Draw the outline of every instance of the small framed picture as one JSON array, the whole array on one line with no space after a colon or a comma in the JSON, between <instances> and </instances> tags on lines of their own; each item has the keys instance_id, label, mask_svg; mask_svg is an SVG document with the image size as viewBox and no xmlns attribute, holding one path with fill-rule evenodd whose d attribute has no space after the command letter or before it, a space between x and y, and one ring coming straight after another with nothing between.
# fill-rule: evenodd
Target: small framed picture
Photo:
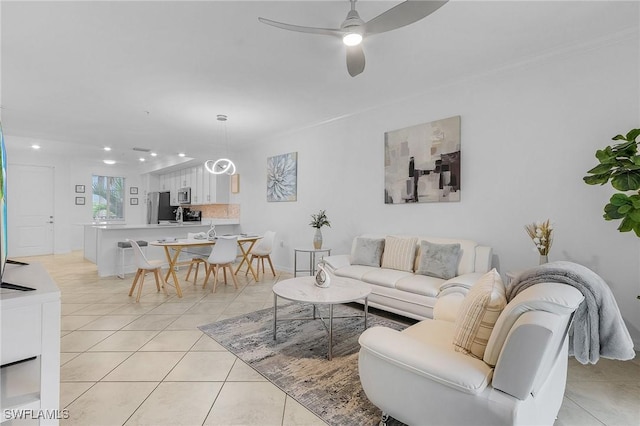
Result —
<instances>
[{"instance_id":1,"label":"small framed picture","mask_svg":"<svg viewBox=\"0 0 640 426\"><path fill-rule=\"evenodd\" d=\"M139 194L138 193L138 187L130 187L130 194L135 195Z\"/></svg>"},{"instance_id":2,"label":"small framed picture","mask_svg":"<svg viewBox=\"0 0 640 426\"><path fill-rule=\"evenodd\" d=\"M130 205L138 205L138 198L130 198Z\"/></svg>"},{"instance_id":3,"label":"small framed picture","mask_svg":"<svg viewBox=\"0 0 640 426\"><path fill-rule=\"evenodd\" d=\"M75 205L85 205L85 197L75 197ZM84 189L84 186L83 187Z\"/></svg>"},{"instance_id":4,"label":"small framed picture","mask_svg":"<svg viewBox=\"0 0 640 426\"><path fill-rule=\"evenodd\" d=\"M75 193L85 193L85 185L75 185ZM82 204L84 204L83 202Z\"/></svg>"}]
</instances>

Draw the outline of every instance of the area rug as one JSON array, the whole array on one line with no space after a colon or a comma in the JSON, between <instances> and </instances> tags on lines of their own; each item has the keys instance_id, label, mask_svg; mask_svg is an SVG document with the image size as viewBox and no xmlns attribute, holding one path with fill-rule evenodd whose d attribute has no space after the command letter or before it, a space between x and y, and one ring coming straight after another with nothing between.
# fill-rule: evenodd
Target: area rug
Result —
<instances>
[{"instance_id":1,"label":"area rug","mask_svg":"<svg viewBox=\"0 0 640 426\"><path fill-rule=\"evenodd\" d=\"M338 305L334 307L333 338L333 360L327 360L328 335L320 320L311 320L280 321L281 318L310 317L312 313L311 305L294 304L278 307L277 341L273 341L273 308L266 309L199 327L204 332L245 362L266 378L330 425L376 425L380 420L381 412L367 398L361 386L358 374L357 360L359 348L358 339L363 330L362 310L350 306ZM408 325L369 313L368 326L384 326L400 330ZM334 318L338 316L351 316L348 318ZM328 312L321 312L326 318Z\"/></svg>"}]
</instances>

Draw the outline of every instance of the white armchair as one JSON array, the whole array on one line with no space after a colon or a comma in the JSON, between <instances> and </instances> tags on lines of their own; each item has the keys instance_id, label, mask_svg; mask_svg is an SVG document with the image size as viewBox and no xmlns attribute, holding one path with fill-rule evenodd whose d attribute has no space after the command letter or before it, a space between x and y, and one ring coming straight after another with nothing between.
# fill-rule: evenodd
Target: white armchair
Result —
<instances>
[{"instance_id":1,"label":"white armchair","mask_svg":"<svg viewBox=\"0 0 640 426\"><path fill-rule=\"evenodd\" d=\"M370 401L383 411L383 423L387 415L410 425L428 424L441 425L504 425L521 424L552 425L561 406L566 383L568 348L566 337L573 313L584 298L574 287L556 283L541 283L521 292L502 311L491 334L482 360L454 350L453 340L455 323L435 309L435 318L424 320L400 332L385 327L372 327L360 336L359 370L362 386Z\"/></svg>"}]
</instances>

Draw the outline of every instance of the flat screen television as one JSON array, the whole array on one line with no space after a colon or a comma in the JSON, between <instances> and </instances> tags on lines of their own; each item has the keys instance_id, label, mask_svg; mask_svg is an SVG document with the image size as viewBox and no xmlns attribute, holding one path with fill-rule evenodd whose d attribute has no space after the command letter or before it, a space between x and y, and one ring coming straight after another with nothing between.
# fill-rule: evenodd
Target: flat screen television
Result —
<instances>
[{"instance_id":1,"label":"flat screen television","mask_svg":"<svg viewBox=\"0 0 640 426\"><path fill-rule=\"evenodd\" d=\"M4 278L6 265L8 263L13 263L23 265L27 263L10 260L7 258L8 248L8 226L7 203L7 159L5 142L2 129L2 125L0 121L0 280L1 282L0 287L7 289L23 291L29 291L34 290L33 288L5 282Z\"/></svg>"},{"instance_id":2,"label":"flat screen television","mask_svg":"<svg viewBox=\"0 0 640 426\"><path fill-rule=\"evenodd\" d=\"M7 190L7 161L5 141L3 136L2 125L0 121L0 189L0 277L4 276L4 272L7 258L8 245L7 230L7 204L6 200Z\"/></svg>"}]
</instances>

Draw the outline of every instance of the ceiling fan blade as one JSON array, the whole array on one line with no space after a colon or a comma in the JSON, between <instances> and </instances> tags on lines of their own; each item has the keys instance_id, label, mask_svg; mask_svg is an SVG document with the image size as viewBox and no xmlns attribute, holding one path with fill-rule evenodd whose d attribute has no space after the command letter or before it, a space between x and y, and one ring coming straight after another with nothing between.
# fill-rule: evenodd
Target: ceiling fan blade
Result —
<instances>
[{"instance_id":1,"label":"ceiling fan blade","mask_svg":"<svg viewBox=\"0 0 640 426\"><path fill-rule=\"evenodd\" d=\"M287 30L306 33L326 35L335 36L342 38L345 32L339 29L334 29L320 28L300 26L289 24L279 22L260 17L259 16L258 20L263 23L268 25Z\"/></svg>"},{"instance_id":2,"label":"ceiling fan blade","mask_svg":"<svg viewBox=\"0 0 640 426\"><path fill-rule=\"evenodd\" d=\"M405 1L401 3L372 19L364 24L366 34L376 34L389 31L411 24L420 20L434 12L445 4L448 0L437 1L433 0L412 0L410 1Z\"/></svg>"},{"instance_id":3,"label":"ceiling fan blade","mask_svg":"<svg viewBox=\"0 0 640 426\"><path fill-rule=\"evenodd\" d=\"M354 77L363 72L365 65L365 58L363 49L361 44L359 45L347 47L347 54L346 59L348 71L351 76Z\"/></svg>"}]
</instances>

